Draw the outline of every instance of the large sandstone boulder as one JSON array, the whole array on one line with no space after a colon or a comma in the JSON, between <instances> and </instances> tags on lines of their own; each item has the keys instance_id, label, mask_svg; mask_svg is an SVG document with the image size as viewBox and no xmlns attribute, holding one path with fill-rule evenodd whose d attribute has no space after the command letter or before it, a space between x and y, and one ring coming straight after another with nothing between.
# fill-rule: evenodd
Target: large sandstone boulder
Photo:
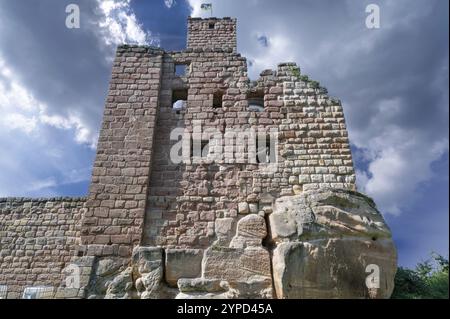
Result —
<instances>
[{"instance_id":1,"label":"large sandstone boulder","mask_svg":"<svg viewBox=\"0 0 450 319\"><path fill-rule=\"evenodd\" d=\"M389 229L371 199L356 192L345 190L326 189L326 190L306 192L298 195L279 198L275 203L274 212L270 216L270 229L273 240L276 244L272 261L274 285L278 298L388 298L392 292L396 266L396 252Z\"/></svg>"},{"instance_id":2,"label":"large sandstone boulder","mask_svg":"<svg viewBox=\"0 0 450 319\"><path fill-rule=\"evenodd\" d=\"M165 256L165 279L167 284L172 287L177 287L177 281L181 278L195 278L200 276L201 272L201 265L203 257L203 250L199 249L166 249Z\"/></svg>"}]
</instances>

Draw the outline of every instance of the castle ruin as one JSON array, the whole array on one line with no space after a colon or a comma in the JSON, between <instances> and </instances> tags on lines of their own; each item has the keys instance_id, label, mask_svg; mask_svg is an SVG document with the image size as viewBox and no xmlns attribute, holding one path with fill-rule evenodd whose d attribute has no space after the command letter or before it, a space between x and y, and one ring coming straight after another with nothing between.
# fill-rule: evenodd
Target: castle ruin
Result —
<instances>
[{"instance_id":1,"label":"castle ruin","mask_svg":"<svg viewBox=\"0 0 450 319\"><path fill-rule=\"evenodd\" d=\"M43 199L11 198L0 199L0 298L388 298L392 291L396 265L396 253L390 231L372 200L356 191L353 163L342 107L339 100L329 97L325 88L301 73L296 63L279 63L277 70L264 70L257 81L248 80L246 59L236 52L236 18L189 18L187 49L171 53L155 47L122 45L117 50L108 92L88 197Z\"/></svg>"}]
</instances>

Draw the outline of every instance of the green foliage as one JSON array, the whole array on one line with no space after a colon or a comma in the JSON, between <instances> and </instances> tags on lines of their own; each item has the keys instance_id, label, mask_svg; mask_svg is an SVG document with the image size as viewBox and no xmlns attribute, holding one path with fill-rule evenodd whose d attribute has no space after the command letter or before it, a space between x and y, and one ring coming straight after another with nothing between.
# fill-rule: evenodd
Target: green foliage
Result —
<instances>
[{"instance_id":1,"label":"green foliage","mask_svg":"<svg viewBox=\"0 0 450 319\"><path fill-rule=\"evenodd\" d=\"M299 80L306 82L310 81L309 80L309 77L306 75L301 75L300 77L299 75Z\"/></svg>"},{"instance_id":2,"label":"green foliage","mask_svg":"<svg viewBox=\"0 0 450 319\"><path fill-rule=\"evenodd\" d=\"M292 71L292 73L295 77L300 78L300 70L297 68L293 68Z\"/></svg>"},{"instance_id":3,"label":"green foliage","mask_svg":"<svg viewBox=\"0 0 450 319\"><path fill-rule=\"evenodd\" d=\"M448 259L438 254L433 253L432 258L417 264L416 268L413 270L401 267L398 268L395 280L395 287L391 298L396 299L449 299L449 263Z\"/></svg>"},{"instance_id":4,"label":"green foliage","mask_svg":"<svg viewBox=\"0 0 450 319\"><path fill-rule=\"evenodd\" d=\"M319 88L320 84L318 81L313 81L315 80L311 81L310 82L311 87L317 89L315 88Z\"/></svg>"}]
</instances>

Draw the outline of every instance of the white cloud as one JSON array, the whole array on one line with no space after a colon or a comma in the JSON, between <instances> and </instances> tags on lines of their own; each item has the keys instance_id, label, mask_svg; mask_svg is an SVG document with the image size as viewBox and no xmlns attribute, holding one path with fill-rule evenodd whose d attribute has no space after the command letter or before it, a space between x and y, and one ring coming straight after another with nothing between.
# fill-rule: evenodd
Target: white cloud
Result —
<instances>
[{"instance_id":1,"label":"white cloud","mask_svg":"<svg viewBox=\"0 0 450 319\"><path fill-rule=\"evenodd\" d=\"M4 129L21 131L27 134L39 135L39 130L44 126L49 126L63 130L73 130L75 143L86 144L92 148L96 148L97 136L97 126L93 126L82 110L69 107L72 103L66 100L62 101L63 105L56 105L45 100L45 95L42 100L37 99L30 89L20 81L21 70L12 69L1 56L0 49L0 109L3 115L0 119L0 124ZM159 45L159 39L153 36L150 31L146 31L138 21L130 5L131 0L97 0L97 15L93 19L94 33L99 41L106 49L101 52L109 66L117 45L126 43L144 45ZM59 80L55 78L51 80L60 86L60 90L66 90L72 84L65 79ZM99 103L98 110L103 107Z\"/></svg>"},{"instance_id":2,"label":"white cloud","mask_svg":"<svg viewBox=\"0 0 450 319\"><path fill-rule=\"evenodd\" d=\"M66 130L74 130L74 140L80 144L87 144L93 148L95 148L97 137L96 133L83 123L81 119L69 111L69 115L66 117L59 115L53 115L49 114L47 105L35 98L14 75L0 55L0 68L2 69L0 85L0 110L2 113L0 120L0 130L18 130L28 134L38 135L40 128L44 125Z\"/></svg>"},{"instance_id":3,"label":"white cloud","mask_svg":"<svg viewBox=\"0 0 450 319\"><path fill-rule=\"evenodd\" d=\"M257 79L261 71L265 69L276 69L278 63L283 62L290 62L295 61L294 53L290 49L290 40L288 36L281 34L266 35L268 46L261 45L259 40L260 36L257 32L253 38L254 46L247 47L248 51L244 51L243 54L253 64L249 68L249 77L252 79Z\"/></svg>"},{"instance_id":4,"label":"white cloud","mask_svg":"<svg viewBox=\"0 0 450 319\"><path fill-rule=\"evenodd\" d=\"M150 45L159 46L159 39L156 37L149 31L144 30L142 25L138 22L135 14L131 8L130 5L131 0L97 0L99 11L102 18L98 23L103 39L107 45L131 44L146 45Z\"/></svg>"},{"instance_id":5,"label":"white cloud","mask_svg":"<svg viewBox=\"0 0 450 319\"><path fill-rule=\"evenodd\" d=\"M171 8L176 4L176 1L174 0L164 0L164 3L166 7L170 9Z\"/></svg>"},{"instance_id":6,"label":"white cloud","mask_svg":"<svg viewBox=\"0 0 450 319\"><path fill-rule=\"evenodd\" d=\"M17 129L29 134L35 130L37 126L37 120L34 116L30 118L23 115L24 114L16 113L15 113L4 114L0 121L5 127L7 129L13 130Z\"/></svg>"},{"instance_id":7,"label":"white cloud","mask_svg":"<svg viewBox=\"0 0 450 319\"><path fill-rule=\"evenodd\" d=\"M53 187L57 186L57 182L56 181L53 177L51 177L41 180L37 180L30 183L25 189L25 191L29 192L38 191L44 189Z\"/></svg>"},{"instance_id":8,"label":"white cloud","mask_svg":"<svg viewBox=\"0 0 450 319\"><path fill-rule=\"evenodd\" d=\"M361 151L365 161L369 162L367 171L357 170L357 183L360 190L374 197L379 207L383 212L398 215L402 210L411 206L416 199L414 195L419 185L431 179L434 175L430 165L448 151L448 139L444 137L434 141L422 131L411 128L406 128L392 123L392 119L406 107L399 99L382 101L377 106L377 111L371 116L369 128L350 130L351 140Z\"/></svg>"}]
</instances>

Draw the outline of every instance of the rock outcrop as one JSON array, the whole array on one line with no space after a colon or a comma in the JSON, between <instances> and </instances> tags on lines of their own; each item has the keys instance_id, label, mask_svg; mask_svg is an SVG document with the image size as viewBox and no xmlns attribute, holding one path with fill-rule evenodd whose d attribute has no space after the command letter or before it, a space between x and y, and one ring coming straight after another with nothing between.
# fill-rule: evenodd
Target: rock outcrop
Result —
<instances>
[{"instance_id":1,"label":"rock outcrop","mask_svg":"<svg viewBox=\"0 0 450 319\"><path fill-rule=\"evenodd\" d=\"M327 189L319 191L311 191L293 196L279 198L275 204L274 211L270 216L270 228L275 246L272 259L274 284L278 298L388 298L392 292L396 267L396 252L389 229L371 199L359 193L346 190ZM372 273L374 268L377 273Z\"/></svg>"},{"instance_id":2,"label":"rock outcrop","mask_svg":"<svg viewBox=\"0 0 450 319\"><path fill-rule=\"evenodd\" d=\"M325 189L318 191L308 191L292 196L279 197L274 204L272 213L250 214L241 217L235 227L233 236L232 221L225 218L216 221L217 240L207 249L165 249L157 247L135 247L131 264L118 273L119 264L109 260L100 261L97 268L97 285L106 287L105 298L169 298L188 299L213 298L388 298L392 292L396 266L396 252L389 230L371 198L353 191L334 189ZM115 272L115 278L109 278Z\"/></svg>"}]
</instances>

